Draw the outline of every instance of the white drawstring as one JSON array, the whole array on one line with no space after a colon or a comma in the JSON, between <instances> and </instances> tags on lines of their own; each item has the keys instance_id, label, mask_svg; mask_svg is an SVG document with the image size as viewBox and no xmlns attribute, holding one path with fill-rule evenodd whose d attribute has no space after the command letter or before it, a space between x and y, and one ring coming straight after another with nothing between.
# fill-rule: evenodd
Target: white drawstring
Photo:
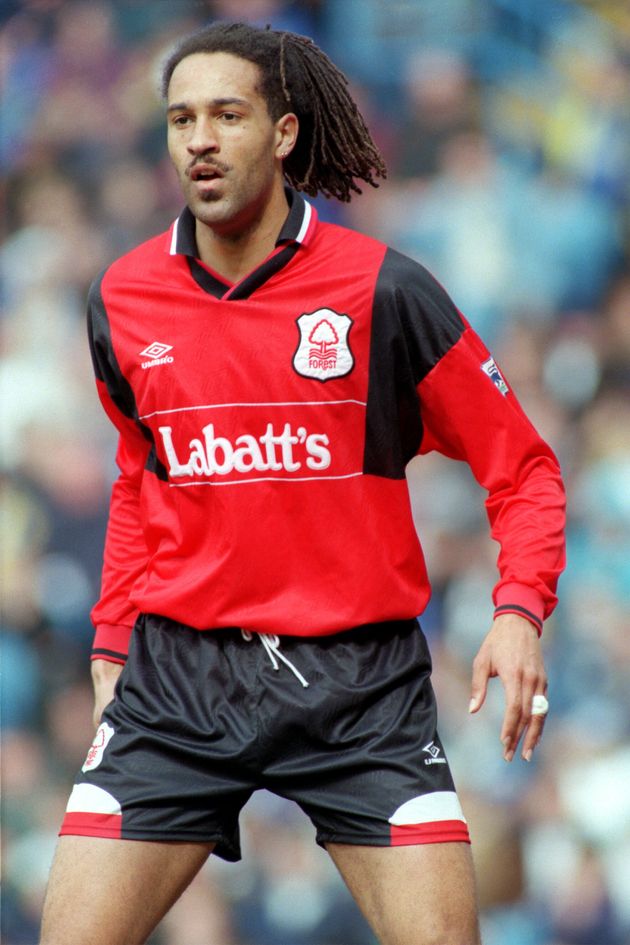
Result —
<instances>
[{"instance_id":1,"label":"white drawstring","mask_svg":"<svg viewBox=\"0 0 630 945\"><path fill-rule=\"evenodd\" d=\"M310 686L308 682L294 665L280 650L280 640L278 636L274 634L256 633L256 635L262 643L270 659L274 670L279 671L279 667L278 658L289 668L298 679L304 688ZM247 630L241 629L241 633L244 640L248 642L253 639L253 633Z\"/></svg>"}]
</instances>

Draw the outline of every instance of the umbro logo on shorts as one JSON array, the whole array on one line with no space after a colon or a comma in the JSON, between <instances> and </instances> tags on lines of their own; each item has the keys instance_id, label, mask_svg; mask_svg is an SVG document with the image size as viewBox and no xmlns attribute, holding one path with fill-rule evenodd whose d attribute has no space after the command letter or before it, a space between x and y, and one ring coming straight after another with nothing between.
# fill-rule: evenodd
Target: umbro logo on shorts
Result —
<instances>
[{"instance_id":1,"label":"umbro logo on shorts","mask_svg":"<svg viewBox=\"0 0 630 945\"><path fill-rule=\"evenodd\" d=\"M434 741L430 741L422 750L430 755L430 757L423 760L425 765L442 764L446 764L446 760L444 757L440 757L441 750L439 746L435 745Z\"/></svg>"}]
</instances>

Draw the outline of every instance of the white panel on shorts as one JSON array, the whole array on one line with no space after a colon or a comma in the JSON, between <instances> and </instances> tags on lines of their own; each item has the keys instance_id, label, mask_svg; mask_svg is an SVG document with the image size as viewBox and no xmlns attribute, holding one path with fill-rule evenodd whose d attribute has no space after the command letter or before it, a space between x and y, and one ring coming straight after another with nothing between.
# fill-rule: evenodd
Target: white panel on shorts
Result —
<instances>
[{"instance_id":1,"label":"white panel on shorts","mask_svg":"<svg viewBox=\"0 0 630 945\"><path fill-rule=\"evenodd\" d=\"M400 826L449 820L460 820L466 823L464 815L456 793L451 791L441 791L415 797L401 805L389 819L389 823L395 826Z\"/></svg>"},{"instance_id":2,"label":"white panel on shorts","mask_svg":"<svg viewBox=\"0 0 630 945\"><path fill-rule=\"evenodd\" d=\"M66 810L67 813L78 812L85 812L112 815L118 815L122 813L121 806L114 796L97 786L85 783L76 784L71 793Z\"/></svg>"}]
</instances>

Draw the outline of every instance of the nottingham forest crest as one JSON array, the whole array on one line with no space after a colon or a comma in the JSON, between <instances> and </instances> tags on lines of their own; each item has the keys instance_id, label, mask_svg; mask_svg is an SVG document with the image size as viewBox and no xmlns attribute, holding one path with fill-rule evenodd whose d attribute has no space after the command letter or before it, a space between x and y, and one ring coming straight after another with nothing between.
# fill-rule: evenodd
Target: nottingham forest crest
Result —
<instances>
[{"instance_id":1,"label":"nottingham forest crest","mask_svg":"<svg viewBox=\"0 0 630 945\"><path fill-rule=\"evenodd\" d=\"M323 381L348 375L354 366L354 358L349 346L348 335L353 322L348 315L337 313L326 307L309 314L302 314L296 321L300 336L298 347L293 358L293 366L297 373L303 376Z\"/></svg>"}]
</instances>

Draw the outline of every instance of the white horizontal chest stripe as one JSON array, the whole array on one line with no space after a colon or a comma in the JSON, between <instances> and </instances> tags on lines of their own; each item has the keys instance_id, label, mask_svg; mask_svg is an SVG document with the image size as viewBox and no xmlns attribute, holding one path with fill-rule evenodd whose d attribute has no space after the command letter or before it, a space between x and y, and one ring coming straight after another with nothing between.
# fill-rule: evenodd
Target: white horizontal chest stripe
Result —
<instances>
[{"instance_id":1,"label":"white horizontal chest stripe","mask_svg":"<svg viewBox=\"0 0 630 945\"><path fill-rule=\"evenodd\" d=\"M341 475L321 476L309 476L299 477L289 476L283 477L271 476L225 481L211 481L207 480L177 483L179 482L169 482L170 488L187 488L199 486L212 486L216 487L223 486L244 485L268 481L275 481L285 483L328 480L339 480L362 476L363 471L359 471Z\"/></svg>"},{"instance_id":2,"label":"white horizontal chest stripe","mask_svg":"<svg viewBox=\"0 0 630 945\"><path fill-rule=\"evenodd\" d=\"M139 420L146 420L155 416L201 410L228 408L289 407L311 406L322 407L338 405L352 404L363 407L367 406L366 402L350 399L349 400L329 401L313 401L281 402L243 402L212 404L206 404L160 410L155 411L139 416Z\"/></svg>"}]
</instances>

